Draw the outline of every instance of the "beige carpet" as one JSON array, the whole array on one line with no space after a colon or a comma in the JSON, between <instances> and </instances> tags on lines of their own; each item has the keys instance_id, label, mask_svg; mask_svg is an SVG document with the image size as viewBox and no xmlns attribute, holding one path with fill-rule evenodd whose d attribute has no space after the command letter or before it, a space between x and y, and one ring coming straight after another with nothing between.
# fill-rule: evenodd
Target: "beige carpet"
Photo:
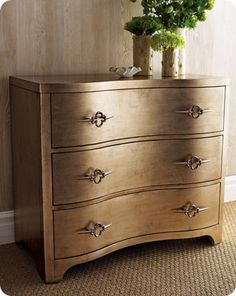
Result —
<instances>
[{"instance_id":1,"label":"beige carpet","mask_svg":"<svg viewBox=\"0 0 236 296\"><path fill-rule=\"evenodd\" d=\"M88 296L166 296L172 295L177 296L203 296L207 295L224 296L231 294L236 286L236 202L232 202L225 205L224 235L224 243L213 247L206 239L199 239L168 241L145 244L124 249L89 263L74 267L67 272L63 281L58 284L46 285L42 282L34 267L34 261L25 250L20 250L13 244L0 247L0 284L5 292L11 296L39 296L43 295Z\"/></svg>"}]
</instances>

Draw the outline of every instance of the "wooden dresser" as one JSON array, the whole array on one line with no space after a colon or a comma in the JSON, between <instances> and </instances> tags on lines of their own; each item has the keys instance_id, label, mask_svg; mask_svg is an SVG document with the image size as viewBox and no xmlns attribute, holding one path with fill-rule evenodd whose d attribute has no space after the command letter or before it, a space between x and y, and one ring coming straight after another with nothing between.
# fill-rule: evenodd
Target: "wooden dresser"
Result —
<instances>
[{"instance_id":1,"label":"wooden dresser","mask_svg":"<svg viewBox=\"0 0 236 296\"><path fill-rule=\"evenodd\" d=\"M66 270L75 264L87 262L119 249L132 245L151 241L209 236L214 244L221 242L222 234L222 210L224 186L225 138L224 132L225 124L227 82L224 78L191 75L175 79L148 78L119 79L114 75L90 75L35 77L10 77L12 124L13 162L13 178L15 206L16 242L23 241L32 251L35 257L38 269L47 283L61 280Z\"/></svg>"}]
</instances>

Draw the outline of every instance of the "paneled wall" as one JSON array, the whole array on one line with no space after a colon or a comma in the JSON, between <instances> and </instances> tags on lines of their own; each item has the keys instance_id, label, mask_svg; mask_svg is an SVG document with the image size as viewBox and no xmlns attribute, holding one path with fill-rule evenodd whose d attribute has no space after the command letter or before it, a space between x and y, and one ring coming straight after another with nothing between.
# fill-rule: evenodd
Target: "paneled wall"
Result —
<instances>
[{"instance_id":1,"label":"paneled wall","mask_svg":"<svg viewBox=\"0 0 236 296\"><path fill-rule=\"evenodd\" d=\"M132 42L131 35L123 30L124 23L133 15L138 15L142 12L139 2L134 4L127 0L12 0L4 4L0 12L0 211L12 210L11 163L10 128L10 113L8 91L8 75L56 74L95 73L107 72L110 66L121 65L132 65ZM236 80L236 71L234 55L236 27L234 25L234 19L236 15L236 10L228 0L216 0L216 9L210 13L207 23L199 25L198 29L188 33L187 60L187 72L210 74L229 74L232 80L231 104L232 108L236 108ZM236 174L236 160L233 156L236 151L236 119L231 111L230 117L230 143L228 167L228 175ZM155 73L161 69L157 58L155 65Z\"/></svg>"},{"instance_id":2,"label":"paneled wall","mask_svg":"<svg viewBox=\"0 0 236 296\"><path fill-rule=\"evenodd\" d=\"M236 0L229 1L227 0L217 0L214 10L208 14L208 21L199 25L197 30L192 32L188 32L187 61L187 71L190 72L204 74L226 76L230 78L230 101L229 124L228 160L227 165L227 175L236 175L236 118L235 114L236 108L236 60L235 56L236 40L236 28L235 24L236 16Z\"/></svg>"},{"instance_id":3,"label":"paneled wall","mask_svg":"<svg viewBox=\"0 0 236 296\"><path fill-rule=\"evenodd\" d=\"M12 209L11 162L10 129L10 114L8 92L8 75L57 74L92 73L100 73L107 72L110 66L117 65L132 65L132 42L131 35L123 30L124 23L133 15L141 13L140 4L134 4L127 0L12 0L4 4L0 12L0 212Z\"/></svg>"}]
</instances>

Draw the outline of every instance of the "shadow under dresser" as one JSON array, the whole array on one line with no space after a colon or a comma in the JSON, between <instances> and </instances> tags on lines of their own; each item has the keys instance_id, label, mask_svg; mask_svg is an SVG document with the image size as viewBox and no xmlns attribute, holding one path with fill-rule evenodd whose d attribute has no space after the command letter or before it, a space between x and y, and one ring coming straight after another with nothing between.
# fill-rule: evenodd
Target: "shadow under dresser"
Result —
<instances>
[{"instance_id":1,"label":"shadow under dresser","mask_svg":"<svg viewBox=\"0 0 236 296\"><path fill-rule=\"evenodd\" d=\"M222 228L225 155L225 122L227 91L227 82L224 78L207 76L189 75L175 79L155 77L135 77L131 79L120 79L110 74L93 75L10 77L12 127L13 163L13 183L14 189L16 241L25 243L31 250L35 258L39 272L45 281L49 283L61 280L66 270L76 264L87 262L114 251L131 245L153 241L208 236L214 244L220 243L222 239Z\"/></svg>"}]
</instances>

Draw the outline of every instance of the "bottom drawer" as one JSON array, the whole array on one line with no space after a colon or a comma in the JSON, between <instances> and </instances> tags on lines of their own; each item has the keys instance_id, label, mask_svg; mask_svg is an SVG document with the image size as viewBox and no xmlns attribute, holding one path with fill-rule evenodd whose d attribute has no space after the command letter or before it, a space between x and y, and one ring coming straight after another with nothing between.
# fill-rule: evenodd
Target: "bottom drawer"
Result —
<instances>
[{"instance_id":1,"label":"bottom drawer","mask_svg":"<svg viewBox=\"0 0 236 296\"><path fill-rule=\"evenodd\" d=\"M54 211L55 257L56 259L81 255L87 253L103 248L116 242L139 236L163 232L185 231L198 229L218 224L218 217L220 194L220 183L214 185L194 188L178 189L159 190L126 195L88 206L73 209Z\"/></svg>"}]
</instances>

